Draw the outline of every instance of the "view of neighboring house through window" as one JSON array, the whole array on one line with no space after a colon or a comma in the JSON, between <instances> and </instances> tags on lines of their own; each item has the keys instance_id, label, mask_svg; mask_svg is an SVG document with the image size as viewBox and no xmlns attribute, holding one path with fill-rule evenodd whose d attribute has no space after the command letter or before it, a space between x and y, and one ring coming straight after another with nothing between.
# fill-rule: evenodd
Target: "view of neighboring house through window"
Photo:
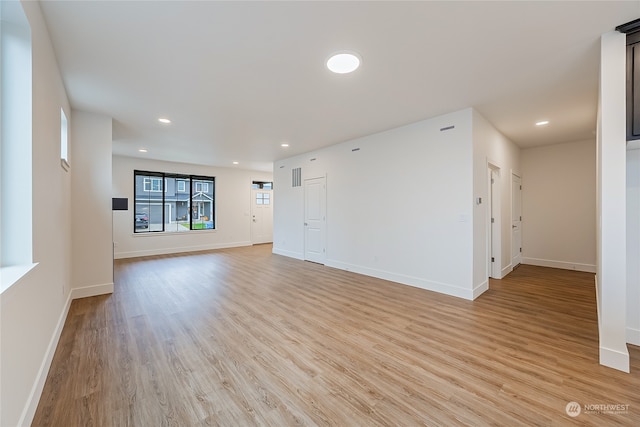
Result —
<instances>
[{"instance_id":1,"label":"view of neighboring house through window","mask_svg":"<svg viewBox=\"0 0 640 427\"><path fill-rule=\"evenodd\" d=\"M134 229L136 233L157 232L182 232L194 230L215 229L215 208L214 189L215 177L209 177L173 174L157 172L135 171L135 206Z\"/></svg>"},{"instance_id":2,"label":"view of neighboring house through window","mask_svg":"<svg viewBox=\"0 0 640 427\"><path fill-rule=\"evenodd\" d=\"M213 226L209 227L209 223L213 221L213 207L214 203L213 196L213 187L214 183L213 178L201 177L192 177L191 207L192 229L200 229L213 228Z\"/></svg>"}]
</instances>

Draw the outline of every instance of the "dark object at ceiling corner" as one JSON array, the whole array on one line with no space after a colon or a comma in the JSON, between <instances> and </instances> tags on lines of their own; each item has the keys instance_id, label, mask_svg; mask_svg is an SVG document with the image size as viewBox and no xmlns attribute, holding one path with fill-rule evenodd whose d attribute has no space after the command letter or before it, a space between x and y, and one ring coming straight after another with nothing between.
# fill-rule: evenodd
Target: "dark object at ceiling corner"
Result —
<instances>
[{"instance_id":1,"label":"dark object at ceiling corner","mask_svg":"<svg viewBox=\"0 0 640 427\"><path fill-rule=\"evenodd\" d=\"M640 18L637 19L629 22L618 26L615 29L615 30L628 35L640 31Z\"/></svg>"}]
</instances>

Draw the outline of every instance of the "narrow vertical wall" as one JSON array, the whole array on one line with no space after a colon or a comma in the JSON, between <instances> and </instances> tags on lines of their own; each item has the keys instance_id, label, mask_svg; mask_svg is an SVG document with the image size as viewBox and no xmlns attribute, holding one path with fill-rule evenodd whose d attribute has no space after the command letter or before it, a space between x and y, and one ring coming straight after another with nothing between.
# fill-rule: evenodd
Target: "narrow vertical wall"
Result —
<instances>
[{"instance_id":1,"label":"narrow vertical wall","mask_svg":"<svg viewBox=\"0 0 640 427\"><path fill-rule=\"evenodd\" d=\"M112 119L106 116L74 110L70 119L71 135L71 157L72 183L71 187L72 223L72 297L77 298L113 292L113 263L111 198L112 192Z\"/></svg>"},{"instance_id":2,"label":"narrow vertical wall","mask_svg":"<svg viewBox=\"0 0 640 427\"><path fill-rule=\"evenodd\" d=\"M511 176L512 172L520 175L520 148L494 128L481 114L473 109L473 160L474 222L474 292L476 296L488 288L488 247L489 219L490 208L487 203L489 199L488 174L489 165L498 169L498 186L500 195L496 195L500 203L500 208L495 217L500 229L499 256L493 261L499 264L500 278L506 275L514 269L511 263Z\"/></svg>"},{"instance_id":3,"label":"narrow vertical wall","mask_svg":"<svg viewBox=\"0 0 640 427\"><path fill-rule=\"evenodd\" d=\"M597 180L598 184L597 207L597 283L600 348L600 363L629 373L629 355L626 346L626 293L627 289L626 274L626 171L625 98L626 35L616 32L602 34L601 43L601 57L597 143Z\"/></svg>"}]
</instances>

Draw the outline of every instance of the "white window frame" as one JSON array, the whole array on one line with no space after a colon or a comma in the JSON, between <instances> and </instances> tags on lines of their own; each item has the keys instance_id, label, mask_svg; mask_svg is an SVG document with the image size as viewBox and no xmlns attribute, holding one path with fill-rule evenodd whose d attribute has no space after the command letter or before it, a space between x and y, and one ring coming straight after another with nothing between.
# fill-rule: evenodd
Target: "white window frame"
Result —
<instances>
[{"instance_id":1,"label":"white window frame","mask_svg":"<svg viewBox=\"0 0 640 427\"><path fill-rule=\"evenodd\" d=\"M195 182L195 191L197 192L208 193L208 182ZM200 189L198 189L199 187L200 185Z\"/></svg>"},{"instance_id":2,"label":"white window frame","mask_svg":"<svg viewBox=\"0 0 640 427\"><path fill-rule=\"evenodd\" d=\"M148 192L163 192L162 188L158 190L154 190L154 183L159 182L161 186L162 184L162 178L145 177L144 179L143 177L143 191ZM168 191L167 190L167 185L166 180L165 178L164 188L164 192Z\"/></svg>"},{"instance_id":3,"label":"white window frame","mask_svg":"<svg viewBox=\"0 0 640 427\"><path fill-rule=\"evenodd\" d=\"M186 181L182 180L176 180L177 184L177 192L186 192Z\"/></svg>"}]
</instances>

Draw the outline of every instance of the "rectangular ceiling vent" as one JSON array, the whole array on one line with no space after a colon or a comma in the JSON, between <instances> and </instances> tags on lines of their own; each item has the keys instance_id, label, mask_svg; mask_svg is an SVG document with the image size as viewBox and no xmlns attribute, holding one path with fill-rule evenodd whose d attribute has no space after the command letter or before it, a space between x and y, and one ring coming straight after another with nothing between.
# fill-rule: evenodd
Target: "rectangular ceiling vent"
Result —
<instances>
[{"instance_id":1,"label":"rectangular ceiling vent","mask_svg":"<svg viewBox=\"0 0 640 427\"><path fill-rule=\"evenodd\" d=\"M301 169L300 167L298 168L292 169L292 187L300 187L301 185Z\"/></svg>"}]
</instances>

